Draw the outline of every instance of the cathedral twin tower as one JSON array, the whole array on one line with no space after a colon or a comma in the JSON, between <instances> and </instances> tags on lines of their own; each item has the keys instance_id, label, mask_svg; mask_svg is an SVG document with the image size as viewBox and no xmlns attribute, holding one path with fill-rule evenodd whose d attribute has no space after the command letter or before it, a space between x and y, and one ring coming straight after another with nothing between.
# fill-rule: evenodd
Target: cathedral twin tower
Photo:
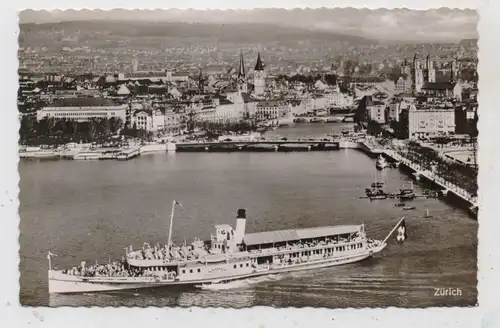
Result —
<instances>
[{"instance_id":1,"label":"cathedral twin tower","mask_svg":"<svg viewBox=\"0 0 500 328\"><path fill-rule=\"evenodd\" d=\"M260 53L258 53L257 60L256 64L254 68L254 95L258 97L263 96L265 92L265 81L264 66L260 57ZM238 91L244 93L248 93L248 89L246 80L246 76L243 55L240 50L240 57L238 73L237 80L238 87Z\"/></svg>"},{"instance_id":2,"label":"cathedral twin tower","mask_svg":"<svg viewBox=\"0 0 500 328\"><path fill-rule=\"evenodd\" d=\"M413 86L416 92L420 92L425 83L436 83L436 71L434 66L434 62L430 60L430 56L428 55L425 61L421 62L417 54L415 54L412 65L405 59L401 67L401 73L407 77L411 77Z\"/></svg>"}]
</instances>

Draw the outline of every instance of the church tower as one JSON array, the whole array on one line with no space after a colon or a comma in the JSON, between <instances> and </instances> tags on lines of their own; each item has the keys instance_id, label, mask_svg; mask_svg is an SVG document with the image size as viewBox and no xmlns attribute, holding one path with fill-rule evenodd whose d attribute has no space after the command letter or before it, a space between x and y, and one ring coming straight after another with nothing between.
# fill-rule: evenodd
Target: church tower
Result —
<instances>
[{"instance_id":1,"label":"church tower","mask_svg":"<svg viewBox=\"0 0 500 328\"><path fill-rule=\"evenodd\" d=\"M245 71L244 60L243 55L241 49L240 52L240 56L238 72L237 79L237 83L238 93L246 93L249 91L248 90Z\"/></svg>"},{"instance_id":2,"label":"church tower","mask_svg":"<svg viewBox=\"0 0 500 328\"><path fill-rule=\"evenodd\" d=\"M458 81L459 73L459 67L458 62L456 58L455 57L451 63L450 81L451 82L456 82Z\"/></svg>"},{"instance_id":3,"label":"church tower","mask_svg":"<svg viewBox=\"0 0 500 328\"><path fill-rule=\"evenodd\" d=\"M428 55L426 60L427 64L427 82L431 83L435 83L436 81L436 72L434 66L434 62L430 59L430 55Z\"/></svg>"},{"instance_id":4,"label":"church tower","mask_svg":"<svg viewBox=\"0 0 500 328\"><path fill-rule=\"evenodd\" d=\"M260 53L258 53L257 61L254 70L254 92L256 96L263 96L265 92L265 81L264 70L264 66L261 60Z\"/></svg>"},{"instance_id":5,"label":"church tower","mask_svg":"<svg viewBox=\"0 0 500 328\"><path fill-rule=\"evenodd\" d=\"M410 65L407 60L406 58L405 58L401 66L401 73L402 75L406 75L407 77L411 76L411 69Z\"/></svg>"},{"instance_id":6,"label":"church tower","mask_svg":"<svg viewBox=\"0 0 500 328\"><path fill-rule=\"evenodd\" d=\"M414 91L418 93L421 92L424 82L424 76L420 60L417 55L416 53L414 56L413 69L414 87Z\"/></svg>"},{"instance_id":7,"label":"church tower","mask_svg":"<svg viewBox=\"0 0 500 328\"><path fill-rule=\"evenodd\" d=\"M200 69L198 79L198 88L201 94L202 93L204 92L204 82L203 75L201 67Z\"/></svg>"}]
</instances>

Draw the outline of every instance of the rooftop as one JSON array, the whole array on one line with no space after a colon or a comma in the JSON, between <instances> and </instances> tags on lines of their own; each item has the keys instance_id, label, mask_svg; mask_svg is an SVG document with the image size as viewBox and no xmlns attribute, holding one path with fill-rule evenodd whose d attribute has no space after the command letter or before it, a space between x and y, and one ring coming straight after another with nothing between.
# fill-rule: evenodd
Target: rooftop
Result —
<instances>
[{"instance_id":1,"label":"rooftop","mask_svg":"<svg viewBox=\"0 0 500 328\"><path fill-rule=\"evenodd\" d=\"M104 98L90 98L79 97L75 98L70 98L58 99L53 103L48 105L47 107L94 107L98 106L105 107L115 106L119 106L120 104L112 101L112 100Z\"/></svg>"},{"instance_id":2,"label":"rooftop","mask_svg":"<svg viewBox=\"0 0 500 328\"><path fill-rule=\"evenodd\" d=\"M282 101L272 100L269 100L265 101L259 101L257 105L260 107L266 107L281 106L286 105L286 102Z\"/></svg>"},{"instance_id":3,"label":"rooftop","mask_svg":"<svg viewBox=\"0 0 500 328\"><path fill-rule=\"evenodd\" d=\"M234 103L227 99L220 99L219 104L222 105L230 105Z\"/></svg>"},{"instance_id":4,"label":"rooftop","mask_svg":"<svg viewBox=\"0 0 500 328\"><path fill-rule=\"evenodd\" d=\"M273 243L292 241L323 237L336 235L356 233L360 231L361 227L360 225L343 225L339 226L329 226L310 228L286 230L261 232L246 234L243 239L245 244L249 246L254 245Z\"/></svg>"},{"instance_id":5,"label":"rooftop","mask_svg":"<svg viewBox=\"0 0 500 328\"><path fill-rule=\"evenodd\" d=\"M450 90L454 88L456 84L457 83L445 82L427 82L429 83L425 83L422 87L422 89L431 90Z\"/></svg>"}]
</instances>

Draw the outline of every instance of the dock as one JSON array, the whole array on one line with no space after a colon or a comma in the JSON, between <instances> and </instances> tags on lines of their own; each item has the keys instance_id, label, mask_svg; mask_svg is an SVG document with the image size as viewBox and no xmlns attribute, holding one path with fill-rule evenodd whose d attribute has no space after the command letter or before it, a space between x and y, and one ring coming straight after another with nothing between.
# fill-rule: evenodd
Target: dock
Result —
<instances>
[{"instance_id":1,"label":"dock","mask_svg":"<svg viewBox=\"0 0 500 328\"><path fill-rule=\"evenodd\" d=\"M129 160L138 156L140 156L141 152L140 153L141 147L139 146L135 147L134 147L126 149L122 149L121 151L116 157L117 160Z\"/></svg>"}]
</instances>

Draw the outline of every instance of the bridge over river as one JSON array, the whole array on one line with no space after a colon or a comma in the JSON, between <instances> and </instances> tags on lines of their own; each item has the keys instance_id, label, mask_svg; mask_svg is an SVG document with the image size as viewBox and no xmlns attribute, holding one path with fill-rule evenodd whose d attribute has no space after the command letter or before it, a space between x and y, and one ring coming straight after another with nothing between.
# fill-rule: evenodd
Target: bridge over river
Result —
<instances>
[{"instance_id":1,"label":"bridge over river","mask_svg":"<svg viewBox=\"0 0 500 328\"><path fill-rule=\"evenodd\" d=\"M176 152L203 151L209 151L213 152L218 151L299 151L320 150L336 150L340 148L339 141L335 141L326 139L303 140L297 139L299 140L269 140L247 141L235 141L213 142L194 142L176 143Z\"/></svg>"}]
</instances>

